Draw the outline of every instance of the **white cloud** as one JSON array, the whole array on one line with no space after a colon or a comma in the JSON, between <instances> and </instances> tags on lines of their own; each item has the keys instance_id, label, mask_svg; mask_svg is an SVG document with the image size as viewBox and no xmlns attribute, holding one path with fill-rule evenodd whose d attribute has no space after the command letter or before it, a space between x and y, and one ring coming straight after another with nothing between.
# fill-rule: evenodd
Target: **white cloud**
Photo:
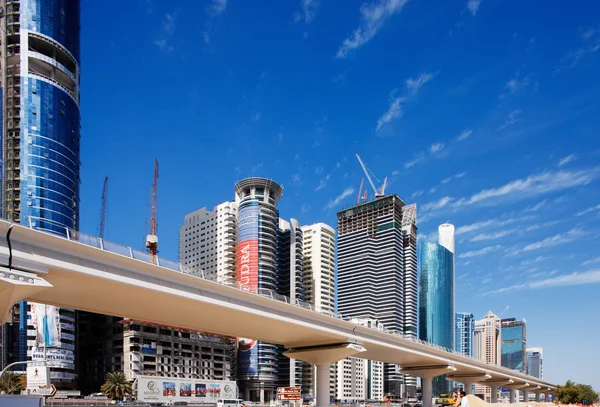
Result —
<instances>
[{"instance_id":1,"label":"white cloud","mask_svg":"<svg viewBox=\"0 0 600 407\"><path fill-rule=\"evenodd\" d=\"M558 220L555 220L546 222L541 223L537 223L529 226L524 230L528 232L540 229L541 228L552 226L560 223L562 221Z\"/></svg>"},{"instance_id":2,"label":"white cloud","mask_svg":"<svg viewBox=\"0 0 600 407\"><path fill-rule=\"evenodd\" d=\"M494 246L490 246L482 248L482 249L471 251L466 252L458 255L458 258L469 258L481 256L501 249L503 247L500 245L496 245Z\"/></svg>"},{"instance_id":3,"label":"white cloud","mask_svg":"<svg viewBox=\"0 0 600 407\"><path fill-rule=\"evenodd\" d=\"M481 0L468 0L467 3L467 9L474 15L476 14L480 6Z\"/></svg>"},{"instance_id":4,"label":"white cloud","mask_svg":"<svg viewBox=\"0 0 600 407\"><path fill-rule=\"evenodd\" d=\"M392 100L388 109L386 113L378 119L377 125L376 127L376 131L379 131L384 124L388 123L394 119L402 116L403 112L402 108L402 104L407 99L404 97L397 97Z\"/></svg>"},{"instance_id":5,"label":"white cloud","mask_svg":"<svg viewBox=\"0 0 600 407\"><path fill-rule=\"evenodd\" d=\"M582 229L575 228L563 233L559 234L546 238L542 240L525 246L522 250L518 250L511 253L513 254L541 249L547 247L555 246L560 244L569 242L574 240L583 234Z\"/></svg>"},{"instance_id":6,"label":"white cloud","mask_svg":"<svg viewBox=\"0 0 600 407\"><path fill-rule=\"evenodd\" d=\"M461 141L463 141L469 138L473 132L473 130L471 129L465 129L467 130L463 130L459 135L456 140L460 142Z\"/></svg>"},{"instance_id":7,"label":"white cloud","mask_svg":"<svg viewBox=\"0 0 600 407\"><path fill-rule=\"evenodd\" d=\"M321 179L319 184L315 189L315 191L318 191L325 188L327 185L328 180L331 178L331 174L327 174L323 179Z\"/></svg>"},{"instance_id":8,"label":"white cloud","mask_svg":"<svg viewBox=\"0 0 600 407\"><path fill-rule=\"evenodd\" d=\"M449 177L441 181L442 184L446 184L450 182L454 179L456 179L461 178L467 174L467 172L462 172Z\"/></svg>"},{"instance_id":9,"label":"white cloud","mask_svg":"<svg viewBox=\"0 0 600 407\"><path fill-rule=\"evenodd\" d=\"M547 199L543 199L545 200L541 201L535 205L530 207L526 207L525 211L530 212L535 212L537 211L546 205L548 200Z\"/></svg>"},{"instance_id":10,"label":"white cloud","mask_svg":"<svg viewBox=\"0 0 600 407\"><path fill-rule=\"evenodd\" d=\"M400 174L400 171L396 170L395 170L393 171L392 172L392 176L396 176Z\"/></svg>"},{"instance_id":11,"label":"white cloud","mask_svg":"<svg viewBox=\"0 0 600 407\"><path fill-rule=\"evenodd\" d=\"M589 170L581 171L569 171L545 172L527 177L528 178L514 180L498 188L488 189L483 190L475 194L468 198L462 198L456 201L455 206L459 206L470 205L487 201L494 199L494 203L499 203L498 198L509 196L515 199L520 199L545 193L553 192L579 186L586 185L593 181L598 175L600 167Z\"/></svg>"},{"instance_id":12,"label":"white cloud","mask_svg":"<svg viewBox=\"0 0 600 407\"><path fill-rule=\"evenodd\" d=\"M212 2L207 8L207 12L213 16L216 16L221 14L226 10L227 4L227 0L212 0Z\"/></svg>"},{"instance_id":13,"label":"white cloud","mask_svg":"<svg viewBox=\"0 0 600 407\"><path fill-rule=\"evenodd\" d=\"M295 184L297 185L301 183L301 178L299 173L295 173L294 175L293 173L292 180L293 184Z\"/></svg>"},{"instance_id":14,"label":"white cloud","mask_svg":"<svg viewBox=\"0 0 600 407\"><path fill-rule=\"evenodd\" d=\"M520 263L522 265L530 265L545 261L552 258L551 256L539 256L534 259L530 260L525 260Z\"/></svg>"},{"instance_id":15,"label":"white cloud","mask_svg":"<svg viewBox=\"0 0 600 407\"><path fill-rule=\"evenodd\" d=\"M600 270L593 270L585 272L575 272L568 274L548 278L541 280L535 280L525 283L502 288L484 293L483 295L503 293L506 292L512 292L521 289L535 289L557 287L574 286L579 285L600 283Z\"/></svg>"},{"instance_id":16,"label":"white cloud","mask_svg":"<svg viewBox=\"0 0 600 407\"><path fill-rule=\"evenodd\" d=\"M585 261L580 265L585 266L592 264L599 263L600 263L600 257L594 257L589 260Z\"/></svg>"},{"instance_id":17,"label":"white cloud","mask_svg":"<svg viewBox=\"0 0 600 407\"><path fill-rule=\"evenodd\" d=\"M482 233L475 236L471 239L471 242L490 240L492 240L500 238L515 232L515 229L509 229L511 230L507 230L491 233Z\"/></svg>"},{"instance_id":18,"label":"white cloud","mask_svg":"<svg viewBox=\"0 0 600 407\"><path fill-rule=\"evenodd\" d=\"M426 204L421 207L421 211L426 212L426 211L440 209L444 207L449 203L451 202L452 198L451 198L447 196L440 198L438 201L430 202Z\"/></svg>"},{"instance_id":19,"label":"white cloud","mask_svg":"<svg viewBox=\"0 0 600 407\"><path fill-rule=\"evenodd\" d=\"M414 95L415 94L420 90L420 88L432 79L433 79L434 75L429 73L422 73L418 78L412 79L409 78L406 82L407 89L408 89L410 93Z\"/></svg>"},{"instance_id":20,"label":"white cloud","mask_svg":"<svg viewBox=\"0 0 600 407\"><path fill-rule=\"evenodd\" d=\"M443 143L435 143L430 146L429 151L432 154L441 151L445 147Z\"/></svg>"},{"instance_id":21,"label":"white cloud","mask_svg":"<svg viewBox=\"0 0 600 407\"><path fill-rule=\"evenodd\" d=\"M315 175L317 175L322 174L324 170L323 166L320 166L316 167L314 171Z\"/></svg>"},{"instance_id":22,"label":"white cloud","mask_svg":"<svg viewBox=\"0 0 600 407\"><path fill-rule=\"evenodd\" d=\"M326 204L326 209L328 209L333 208L333 207L338 205L341 201L351 195L355 192L355 189L351 187L345 189L342 193L333 199L329 201L327 205Z\"/></svg>"},{"instance_id":23,"label":"white cloud","mask_svg":"<svg viewBox=\"0 0 600 407\"><path fill-rule=\"evenodd\" d=\"M498 130L502 130L516 123L520 120L520 118L522 111L521 109L516 109L512 111L511 111L508 116L506 120L498 129Z\"/></svg>"},{"instance_id":24,"label":"white cloud","mask_svg":"<svg viewBox=\"0 0 600 407\"><path fill-rule=\"evenodd\" d=\"M171 51L175 48L171 45L170 41L176 27L176 22L180 9L175 9L174 11L165 14L163 23L159 37L153 43L162 51Z\"/></svg>"},{"instance_id":25,"label":"white cloud","mask_svg":"<svg viewBox=\"0 0 600 407\"><path fill-rule=\"evenodd\" d=\"M309 205L303 204L301 208L301 212L303 213L307 213L310 209L311 207Z\"/></svg>"},{"instance_id":26,"label":"white cloud","mask_svg":"<svg viewBox=\"0 0 600 407\"><path fill-rule=\"evenodd\" d=\"M413 198L421 196L425 193L424 192L423 190L418 190L414 192L411 196L411 198Z\"/></svg>"},{"instance_id":27,"label":"white cloud","mask_svg":"<svg viewBox=\"0 0 600 407\"><path fill-rule=\"evenodd\" d=\"M576 158L577 157L573 154L571 154L561 159L560 160L558 164L559 167L561 167L575 160Z\"/></svg>"},{"instance_id":28,"label":"white cloud","mask_svg":"<svg viewBox=\"0 0 600 407\"><path fill-rule=\"evenodd\" d=\"M316 14L319 4L318 0L302 0L302 13L294 13L294 21L297 22L304 20L305 23L308 24L313 20Z\"/></svg>"},{"instance_id":29,"label":"white cloud","mask_svg":"<svg viewBox=\"0 0 600 407\"><path fill-rule=\"evenodd\" d=\"M586 209L579 212L577 212L575 216L581 216L591 212L598 211L600 211L600 204L595 206L594 206L586 208Z\"/></svg>"},{"instance_id":30,"label":"white cloud","mask_svg":"<svg viewBox=\"0 0 600 407\"><path fill-rule=\"evenodd\" d=\"M258 164L253 167L252 166L251 172L255 172L262 168L263 167L263 163L262 162Z\"/></svg>"},{"instance_id":31,"label":"white cloud","mask_svg":"<svg viewBox=\"0 0 600 407\"><path fill-rule=\"evenodd\" d=\"M496 219L492 219L471 224L457 227L454 234L458 235L472 232L490 227L497 227L504 226L526 220L531 217L522 217L520 218Z\"/></svg>"},{"instance_id":32,"label":"white cloud","mask_svg":"<svg viewBox=\"0 0 600 407\"><path fill-rule=\"evenodd\" d=\"M252 120L255 121L261 120L260 119L262 115L260 112L255 113L252 117Z\"/></svg>"},{"instance_id":33,"label":"white cloud","mask_svg":"<svg viewBox=\"0 0 600 407\"><path fill-rule=\"evenodd\" d=\"M408 0L378 0L370 3L363 3L360 9L361 19L358 28L354 31L352 35L345 39L336 54L336 58L346 58L351 51L360 47L371 40L383 26L388 19L396 13L400 12Z\"/></svg>"},{"instance_id":34,"label":"white cloud","mask_svg":"<svg viewBox=\"0 0 600 407\"><path fill-rule=\"evenodd\" d=\"M500 96L501 99L513 94L522 89L530 85L531 81L530 77L526 77L522 80L518 80L520 79L514 78L510 79L506 84L503 92Z\"/></svg>"},{"instance_id":35,"label":"white cloud","mask_svg":"<svg viewBox=\"0 0 600 407\"><path fill-rule=\"evenodd\" d=\"M409 168L415 165L420 162L424 159L424 155L422 153L417 155L410 161L404 163L404 167L407 168Z\"/></svg>"}]
</instances>

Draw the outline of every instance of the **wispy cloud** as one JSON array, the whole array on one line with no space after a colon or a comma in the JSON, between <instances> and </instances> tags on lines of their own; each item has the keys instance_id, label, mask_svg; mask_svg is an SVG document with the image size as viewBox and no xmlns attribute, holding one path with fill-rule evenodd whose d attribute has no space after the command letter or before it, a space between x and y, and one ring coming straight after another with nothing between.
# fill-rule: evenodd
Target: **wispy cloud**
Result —
<instances>
[{"instance_id":1,"label":"wispy cloud","mask_svg":"<svg viewBox=\"0 0 600 407\"><path fill-rule=\"evenodd\" d=\"M357 49L371 40L383 26L388 19L393 15L401 11L408 0L378 0L370 3L364 3L360 8L361 19L358 28L347 38L343 42L337 52L336 57L341 59L346 58L351 51Z\"/></svg>"},{"instance_id":2,"label":"wispy cloud","mask_svg":"<svg viewBox=\"0 0 600 407\"><path fill-rule=\"evenodd\" d=\"M165 15L159 36L153 43L162 51L172 51L174 48L171 43L171 39L175 31L177 18L180 11L178 8L173 11L165 14Z\"/></svg>"},{"instance_id":3,"label":"wispy cloud","mask_svg":"<svg viewBox=\"0 0 600 407\"><path fill-rule=\"evenodd\" d=\"M259 121L262 115L261 112L257 112L252 116L252 120L255 121Z\"/></svg>"},{"instance_id":4,"label":"wispy cloud","mask_svg":"<svg viewBox=\"0 0 600 407\"><path fill-rule=\"evenodd\" d=\"M328 209L332 208L336 206L343 200L351 195L355 192L355 189L351 187L345 189L342 193L333 199L329 201L325 208Z\"/></svg>"},{"instance_id":5,"label":"wispy cloud","mask_svg":"<svg viewBox=\"0 0 600 407\"><path fill-rule=\"evenodd\" d=\"M414 192L411 196L411 198L419 197L420 196L424 194L424 191L422 190L418 190Z\"/></svg>"},{"instance_id":6,"label":"wispy cloud","mask_svg":"<svg viewBox=\"0 0 600 407\"><path fill-rule=\"evenodd\" d=\"M521 261L521 263L519 264L526 266L526 265L530 265L542 262L548 260L552 258L551 256L539 256L534 259L527 260Z\"/></svg>"},{"instance_id":7,"label":"wispy cloud","mask_svg":"<svg viewBox=\"0 0 600 407\"><path fill-rule=\"evenodd\" d=\"M331 177L331 173L330 173L320 180L319 184L315 189L315 191L318 191L324 189L327 185L328 182Z\"/></svg>"},{"instance_id":8,"label":"wispy cloud","mask_svg":"<svg viewBox=\"0 0 600 407\"><path fill-rule=\"evenodd\" d=\"M548 200L546 199L543 200L539 202L535 205L528 207L524 210L527 212L536 212L546 205Z\"/></svg>"},{"instance_id":9,"label":"wispy cloud","mask_svg":"<svg viewBox=\"0 0 600 407\"><path fill-rule=\"evenodd\" d=\"M313 21L320 3L316 0L302 0L302 13L294 13L294 22L298 22L303 20L307 24Z\"/></svg>"},{"instance_id":10,"label":"wispy cloud","mask_svg":"<svg viewBox=\"0 0 600 407\"><path fill-rule=\"evenodd\" d=\"M324 170L323 166L320 166L316 167L314 171L315 175L317 175L322 174Z\"/></svg>"},{"instance_id":11,"label":"wispy cloud","mask_svg":"<svg viewBox=\"0 0 600 407\"><path fill-rule=\"evenodd\" d=\"M227 5L227 0L213 0L206 8L206 13L208 14L209 18L205 24L205 28L203 32L203 38L206 44L210 44L210 31L212 30L213 22L212 20L221 15L226 11Z\"/></svg>"},{"instance_id":12,"label":"wispy cloud","mask_svg":"<svg viewBox=\"0 0 600 407\"><path fill-rule=\"evenodd\" d=\"M508 235L515 232L515 229L508 229L510 230L506 230L492 233L482 233L475 236L471 239L471 242L483 241L490 240L494 240Z\"/></svg>"},{"instance_id":13,"label":"wispy cloud","mask_svg":"<svg viewBox=\"0 0 600 407\"><path fill-rule=\"evenodd\" d=\"M559 160L558 166L561 167L577 159L576 155L572 154L569 155Z\"/></svg>"},{"instance_id":14,"label":"wispy cloud","mask_svg":"<svg viewBox=\"0 0 600 407\"><path fill-rule=\"evenodd\" d=\"M517 78L513 78L508 81L505 86L503 92L500 96L500 100L501 99L505 98L528 86L532 83L531 78L528 76L521 80Z\"/></svg>"},{"instance_id":15,"label":"wispy cloud","mask_svg":"<svg viewBox=\"0 0 600 407\"><path fill-rule=\"evenodd\" d=\"M600 48L600 31L593 29L588 29L582 34L583 44L578 48L568 53L561 61L561 66L554 72L558 74L561 70L575 67L581 59L588 55L596 53Z\"/></svg>"},{"instance_id":16,"label":"wispy cloud","mask_svg":"<svg viewBox=\"0 0 600 407\"><path fill-rule=\"evenodd\" d=\"M458 258L470 258L477 257L493 252L500 250L503 247L500 245L496 245L494 246L490 246L477 250L465 252L458 255Z\"/></svg>"},{"instance_id":17,"label":"wispy cloud","mask_svg":"<svg viewBox=\"0 0 600 407\"><path fill-rule=\"evenodd\" d=\"M570 242L583 235L583 231L579 228L574 228L564 233L561 233L527 245L521 249L511 250L507 253L510 255L513 255L525 252L537 250L558 245L565 243Z\"/></svg>"},{"instance_id":18,"label":"wispy cloud","mask_svg":"<svg viewBox=\"0 0 600 407\"><path fill-rule=\"evenodd\" d=\"M435 75L428 73L424 73L416 78L410 78L406 80L406 94L401 96L395 96L398 89L393 90L390 95L390 105L386 113L379 118L376 127L376 132L380 130L384 125L395 119L402 117L403 113L403 104L412 98L416 96L421 87L431 80Z\"/></svg>"},{"instance_id":19,"label":"wispy cloud","mask_svg":"<svg viewBox=\"0 0 600 407\"><path fill-rule=\"evenodd\" d=\"M582 266L586 266L591 264L600 263L600 257L595 257L583 262L582 265Z\"/></svg>"},{"instance_id":20,"label":"wispy cloud","mask_svg":"<svg viewBox=\"0 0 600 407\"><path fill-rule=\"evenodd\" d=\"M430 146L429 151L432 155L433 154L442 150L446 146L442 143L438 143L435 143Z\"/></svg>"},{"instance_id":21,"label":"wispy cloud","mask_svg":"<svg viewBox=\"0 0 600 407\"><path fill-rule=\"evenodd\" d=\"M484 293L483 295L496 294L507 292L512 292L521 289L535 289L572 286L600 283L600 270L593 270L585 272L575 272L568 274L548 278L540 280L536 280L525 283L502 288Z\"/></svg>"},{"instance_id":22,"label":"wispy cloud","mask_svg":"<svg viewBox=\"0 0 600 407\"><path fill-rule=\"evenodd\" d=\"M473 132L473 130L471 129L465 129L467 130L463 130L456 139L458 142L463 141L469 138Z\"/></svg>"},{"instance_id":23,"label":"wispy cloud","mask_svg":"<svg viewBox=\"0 0 600 407\"><path fill-rule=\"evenodd\" d=\"M457 227L454 234L459 235L469 233L484 229L491 227L499 227L508 225L526 220L531 217L511 218L504 219L491 219L484 221L474 223L467 225Z\"/></svg>"},{"instance_id":24,"label":"wispy cloud","mask_svg":"<svg viewBox=\"0 0 600 407\"><path fill-rule=\"evenodd\" d=\"M254 172L255 172L262 168L263 167L263 163L262 162L258 164L253 167L252 167L251 171Z\"/></svg>"},{"instance_id":25,"label":"wispy cloud","mask_svg":"<svg viewBox=\"0 0 600 407\"><path fill-rule=\"evenodd\" d=\"M511 111L508 116L504 123L500 126L499 126L498 130L502 130L517 123L520 119L522 113L522 109L516 109L512 111Z\"/></svg>"},{"instance_id":26,"label":"wispy cloud","mask_svg":"<svg viewBox=\"0 0 600 407\"><path fill-rule=\"evenodd\" d=\"M576 213L575 216L581 216L587 214L591 212L600 211L600 204L595 206L589 207L583 210Z\"/></svg>"},{"instance_id":27,"label":"wispy cloud","mask_svg":"<svg viewBox=\"0 0 600 407\"><path fill-rule=\"evenodd\" d=\"M421 209L424 212L428 212L426 211L440 209L448 205L452 200L452 198L445 196L436 201L428 203L422 206Z\"/></svg>"},{"instance_id":28,"label":"wispy cloud","mask_svg":"<svg viewBox=\"0 0 600 407\"><path fill-rule=\"evenodd\" d=\"M467 9L474 15L476 14L480 6L481 0L468 0L467 3Z\"/></svg>"},{"instance_id":29,"label":"wispy cloud","mask_svg":"<svg viewBox=\"0 0 600 407\"><path fill-rule=\"evenodd\" d=\"M446 184L450 182L455 179L458 179L463 177L468 173L466 172L462 172L449 177L441 181L441 184Z\"/></svg>"}]
</instances>

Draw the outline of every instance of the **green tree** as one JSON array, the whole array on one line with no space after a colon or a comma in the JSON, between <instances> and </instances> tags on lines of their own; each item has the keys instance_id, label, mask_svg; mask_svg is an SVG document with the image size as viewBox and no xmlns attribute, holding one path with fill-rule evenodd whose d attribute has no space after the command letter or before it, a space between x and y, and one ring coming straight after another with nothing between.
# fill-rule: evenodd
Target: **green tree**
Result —
<instances>
[{"instance_id":1,"label":"green tree","mask_svg":"<svg viewBox=\"0 0 600 407\"><path fill-rule=\"evenodd\" d=\"M18 394L22 391L26 389L26 376L17 374L10 372L5 372L0 379L0 392L4 392L7 394Z\"/></svg>"},{"instance_id":2,"label":"green tree","mask_svg":"<svg viewBox=\"0 0 600 407\"><path fill-rule=\"evenodd\" d=\"M558 386L556 392L556 396L559 401L564 404L574 404L586 402L589 405L598 401L598 393L596 393L590 385L577 384L569 380L562 386Z\"/></svg>"},{"instance_id":3,"label":"green tree","mask_svg":"<svg viewBox=\"0 0 600 407\"><path fill-rule=\"evenodd\" d=\"M127 380L123 372L112 372L107 374L105 383L101 386L101 390L104 395L108 397L112 400L122 400L125 396L133 394L132 387L131 383Z\"/></svg>"}]
</instances>

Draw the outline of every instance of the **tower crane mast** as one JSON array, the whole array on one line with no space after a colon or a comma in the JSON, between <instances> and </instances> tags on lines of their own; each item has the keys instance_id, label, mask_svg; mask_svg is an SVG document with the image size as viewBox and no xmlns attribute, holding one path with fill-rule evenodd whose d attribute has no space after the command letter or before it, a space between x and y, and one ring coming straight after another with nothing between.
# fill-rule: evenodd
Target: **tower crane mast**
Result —
<instances>
[{"instance_id":1,"label":"tower crane mast","mask_svg":"<svg viewBox=\"0 0 600 407\"><path fill-rule=\"evenodd\" d=\"M158 159L156 159L154 169L154 175L152 187L151 206L150 231L150 234L147 235L146 241L146 245L147 249L150 254L150 258L151 262L156 263L158 251L158 239L157 232L158 234L157 211L157 185L159 174L159 164Z\"/></svg>"},{"instance_id":2,"label":"tower crane mast","mask_svg":"<svg viewBox=\"0 0 600 407\"><path fill-rule=\"evenodd\" d=\"M107 194L108 192L107 187L108 181L108 177L106 177L104 181L102 197L101 211L99 231L99 238L104 239L107 210Z\"/></svg>"},{"instance_id":3,"label":"tower crane mast","mask_svg":"<svg viewBox=\"0 0 600 407\"><path fill-rule=\"evenodd\" d=\"M385 178L383 183L379 189L376 188L374 183L369 173L371 173L370 172L358 154L355 154L368 180L373 190L375 197L376 198L385 196L385 190L387 182L387 177Z\"/></svg>"}]
</instances>

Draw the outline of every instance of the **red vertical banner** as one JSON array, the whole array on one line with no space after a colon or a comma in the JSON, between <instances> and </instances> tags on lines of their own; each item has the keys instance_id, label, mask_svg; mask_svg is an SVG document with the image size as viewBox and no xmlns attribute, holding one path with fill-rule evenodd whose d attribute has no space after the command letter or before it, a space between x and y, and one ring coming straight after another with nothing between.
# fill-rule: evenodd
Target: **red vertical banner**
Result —
<instances>
[{"instance_id":1,"label":"red vertical banner","mask_svg":"<svg viewBox=\"0 0 600 407\"><path fill-rule=\"evenodd\" d=\"M238 280L240 284L240 288L245 291L256 293L258 289L258 239L249 239L238 243Z\"/></svg>"}]
</instances>

